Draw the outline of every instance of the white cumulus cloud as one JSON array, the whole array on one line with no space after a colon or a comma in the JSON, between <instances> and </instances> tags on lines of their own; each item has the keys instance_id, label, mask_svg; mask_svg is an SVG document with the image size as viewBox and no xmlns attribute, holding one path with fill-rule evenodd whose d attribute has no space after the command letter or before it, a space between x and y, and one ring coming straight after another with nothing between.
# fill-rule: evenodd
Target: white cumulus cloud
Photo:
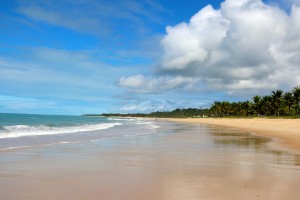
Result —
<instances>
[{"instance_id":1,"label":"white cumulus cloud","mask_svg":"<svg viewBox=\"0 0 300 200\"><path fill-rule=\"evenodd\" d=\"M143 93L160 92L181 88L196 91L224 91L228 94L247 97L262 93L268 93L272 90L279 89L290 90L294 87L300 85L300 7L298 3L290 1L292 5L289 12L274 4L267 4L260 0L225 0L219 9L214 9L210 4L203 8L191 18L188 23L184 22L166 28L166 34L161 41L163 52L160 62L155 68L155 73L148 77L137 75L120 78L118 84L132 91Z\"/></svg>"},{"instance_id":2,"label":"white cumulus cloud","mask_svg":"<svg viewBox=\"0 0 300 200\"><path fill-rule=\"evenodd\" d=\"M290 88L300 84L300 69L299 65L300 57L300 6L293 5L290 13L288 13L278 7L265 4L260 0L226 0L221 4L221 8L217 10L209 5L202 9L192 17L188 23L181 23L174 26L167 27L167 33L161 41L164 51L161 63L157 69L161 74L170 74L176 76L180 76L197 79L214 89L222 89L232 93L239 92L246 89L251 89L256 90L263 89Z\"/></svg>"}]
</instances>

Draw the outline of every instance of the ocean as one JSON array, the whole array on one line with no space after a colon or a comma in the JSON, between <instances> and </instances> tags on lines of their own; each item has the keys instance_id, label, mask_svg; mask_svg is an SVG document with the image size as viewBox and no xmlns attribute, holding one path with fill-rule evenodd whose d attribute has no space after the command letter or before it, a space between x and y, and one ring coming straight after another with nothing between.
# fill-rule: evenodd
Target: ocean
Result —
<instances>
[{"instance_id":1,"label":"ocean","mask_svg":"<svg viewBox=\"0 0 300 200\"><path fill-rule=\"evenodd\" d=\"M30 147L57 144L72 143L76 143L88 141L95 141L107 138L125 137L130 136L145 134L155 133L159 126L155 124L155 121L142 119L106 117L74 116L52 115L22 114L0 114L0 150L5 150L17 148L26 148Z\"/></svg>"}]
</instances>

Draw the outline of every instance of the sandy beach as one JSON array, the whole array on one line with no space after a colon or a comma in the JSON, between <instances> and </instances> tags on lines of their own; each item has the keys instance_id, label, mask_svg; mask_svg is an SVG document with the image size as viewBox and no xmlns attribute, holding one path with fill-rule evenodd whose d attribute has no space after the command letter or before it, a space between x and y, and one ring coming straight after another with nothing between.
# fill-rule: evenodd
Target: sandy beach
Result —
<instances>
[{"instance_id":1,"label":"sandy beach","mask_svg":"<svg viewBox=\"0 0 300 200\"><path fill-rule=\"evenodd\" d=\"M259 135L273 138L275 142L281 145L281 148L286 148L289 150L300 152L300 119L268 119L260 118L248 119L244 119L212 118L202 118L174 119L167 119L175 122L184 122L200 124L205 124L221 126L231 127L250 132Z\"/></svg>"},{"instance_id":2,"label":"sandy beach","mask_svg":"<svg viewBox=\"0 0 300 200\"><path fill-rule=\"evenodd\" d=\"M253 135L235 128L218 126L196 123L176 122L158 120L154 122L160 127L156 133L135 136L103 139L97 141L52 145L28 148L0 151L0 198L7 200L54 200L63 200L67 199L78 200L86 199L91 200L199 200L251 200L255 199L276 200L288 199L297 200L300 195L300 155L269 148L270 139Z\"/></svg>"}]
</instances>

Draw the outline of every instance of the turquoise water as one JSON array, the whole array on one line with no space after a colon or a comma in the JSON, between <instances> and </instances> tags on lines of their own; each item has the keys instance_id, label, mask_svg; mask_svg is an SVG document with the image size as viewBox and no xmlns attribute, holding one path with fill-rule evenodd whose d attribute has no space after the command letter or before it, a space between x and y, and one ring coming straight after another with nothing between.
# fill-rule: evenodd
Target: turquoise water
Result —
<instances>
[{"instance_id":1,"label":"turquoise water","mask_svg":"<svg viewBox=\"0 0 300 200\"><path fill-rule=\"evenodd\" d=\"M56 115L47 115L25 114L8 114L0 113L0 126L6 126L21 125L19 124L25 125L29 125L33 126L40 125L55 126L60 127L67 126L71 126L83 124L92 124L103 123L108 121L107 118L101 117L96 117L78 116Z\"/></svg>"},{"instance_id":2,"label":"turquoise water","mask_svg":"<svg viewBox=\"0 0 300 200\"><path fill-rule=\"evenodd\" d=\"M0 113L0 125L1 127L6 126L21 125L19 124L25 125L29 125L33 126L40 125L55 126L59 127L68 126L74 126L82 124L94 124L106 122L108 121L107 118L101 117L95 117L79 116L75 116L53 115L48 115L26 114L8 114Z\"/></svg>"},{"instance_id":3,"label":"turquoise water","mask_svg":"<svg viewBox=\"0 0 300 200\"><path fill-rule=\"evenodd\" d=\"M47 115L25 114L2 114L0 116L0 150L5 150L15 148L21 148L44 145L63 143L72 143L77 142L98 140L103 138L122 137L141 134L146 134L154 132L159 127L154 124L156 122L139 119L115 118L99 117L77 116Z\"/></svg>"}]
</instances>

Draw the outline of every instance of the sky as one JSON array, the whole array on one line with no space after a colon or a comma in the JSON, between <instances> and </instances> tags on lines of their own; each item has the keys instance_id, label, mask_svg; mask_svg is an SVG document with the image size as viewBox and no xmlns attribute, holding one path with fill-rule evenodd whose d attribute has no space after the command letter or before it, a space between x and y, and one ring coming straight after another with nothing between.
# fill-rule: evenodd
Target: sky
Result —
<instances>
[{"instance_id":1,"label":"sky","mask_svg":"<svg viewBox=\"0 0 300 200\"><path fill-rule=\"evenodd\" d=\"M300 0L218 0L214 1L194 0L75 0L12 0L8 1L0 0L0 113L11 113L60 114L75 115L89 113L146 113L156 111L172 110L176 108L207 108L215 101L242 101L251 99L254 95L266 95L277 89L289 91L300 84Z\"/></svg>"}]
</instances>

